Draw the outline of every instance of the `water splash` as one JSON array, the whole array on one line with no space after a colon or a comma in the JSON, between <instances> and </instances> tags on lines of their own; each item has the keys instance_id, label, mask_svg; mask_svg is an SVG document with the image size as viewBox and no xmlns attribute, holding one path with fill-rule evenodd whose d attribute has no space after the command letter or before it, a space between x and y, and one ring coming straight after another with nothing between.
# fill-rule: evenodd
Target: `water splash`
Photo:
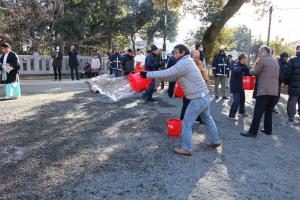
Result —
<instances>
[{"instance_id":1,"label":"water splash","mask_svg":"<svg viewBox=\"0 0 300 200\"><path fill-rule=\"evenodd\" d=\"M102 95L106 96L109 99L115 102L116 102L122 99L129 98L130 98L136 95L138 93L136 93L132 90L128 81L127 77L116 77L118 78L105 74L104 74L91 79L86 83L89 85L89 89L95 93L98 92Z\"/></svg>"}]
</instances>

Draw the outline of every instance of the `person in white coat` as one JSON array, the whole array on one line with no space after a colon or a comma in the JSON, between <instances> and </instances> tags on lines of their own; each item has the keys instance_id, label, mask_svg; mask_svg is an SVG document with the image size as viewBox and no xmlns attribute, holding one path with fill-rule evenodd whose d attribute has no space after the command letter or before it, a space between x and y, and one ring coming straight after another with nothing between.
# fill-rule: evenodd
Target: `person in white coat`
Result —
<instances>
[{"instance_id":1,"label":"person in white coat","mask_svg":"<svg viewBox=\"0 0 300 200\"><path fill-rule=\"evenodd\" d=\"M143 53L141 49L137 49L135 59L135 65L136 67L136 63L139 62L141 63L141 67L144 68L145 64L146 57Z\"/></svg>"}]
</instances>

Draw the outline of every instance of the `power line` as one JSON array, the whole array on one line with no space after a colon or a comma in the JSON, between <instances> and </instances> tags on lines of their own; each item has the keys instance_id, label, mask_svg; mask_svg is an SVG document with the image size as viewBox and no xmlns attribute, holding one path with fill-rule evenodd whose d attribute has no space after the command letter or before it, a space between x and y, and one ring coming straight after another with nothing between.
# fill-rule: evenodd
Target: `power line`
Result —
<instances>
[{"instance_id":1,"label":"power line","mask_svg":"<svg viewBox=\"0 0 300 200\"><path fill-rule=\"evenodd\" d=\"M275 5L275 9L278 10L300 10L300 8L280 8L276 6Z\"/></svg>"}]
</instances>

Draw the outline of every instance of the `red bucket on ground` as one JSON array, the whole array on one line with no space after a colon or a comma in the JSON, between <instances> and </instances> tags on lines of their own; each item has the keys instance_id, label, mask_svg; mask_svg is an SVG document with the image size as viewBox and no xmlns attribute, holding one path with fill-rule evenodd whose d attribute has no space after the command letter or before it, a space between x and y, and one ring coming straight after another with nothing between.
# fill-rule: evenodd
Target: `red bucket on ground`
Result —
<instances>
[{"instance_id":1,"label":"red bucket on ground","mask_svg":"<svg viewBox=\"0 0 300 200\"><path fill-rule=\"evenodd\" d=\"M143 70L142 65L141 67L142 62L136 62L135 70L133 71L137 72L141 72Z\"/></svg>"},{"instance_id":2,"label":"red bucket on ground","mask_svg":"<svg viewBox=\"0 0 300 200\"><path fill-rule=\"evenodd\" d=\"M183 98L185 95L183 90L179 82L177 80L174 88L174 95L179 98Z\"/></svg>"},{"instance_id":3,"label":"red bucket on ground","mask_svg":"<svg viewBox=\"0 0 300 200\"><path fill-rule=\"evenodd\" d=\"M129 73L128 80L133 91L134 90L136 92L140 92L146 89L146 87L147 89L150 83L151 83L151 79L144 79L141 75L140 73L131 73L130 75Z\"/></svg>"},{"instance_id":4,"label":"red bucket on ground","mask_svg":"<svg viewBox=\"0 0 300 200\"><path fill-rule=\"evenodd\" d=\"M255 85L255 78L256 80L255 76L243 76L243 89L246 90L253 90Z\"/></svg>"},{"instance_id":5,"label":"red bucket on ground","mask_svg":"<svg viewBox=\"0 0 300 200\"><path fill-rule=\"evenodd\" d=\"M172 118L170 119L168 119L167 124L167 132L168 136L175 137L179 137L181 135L182 121L180 119Z\"/></svg>"}]
</instances>

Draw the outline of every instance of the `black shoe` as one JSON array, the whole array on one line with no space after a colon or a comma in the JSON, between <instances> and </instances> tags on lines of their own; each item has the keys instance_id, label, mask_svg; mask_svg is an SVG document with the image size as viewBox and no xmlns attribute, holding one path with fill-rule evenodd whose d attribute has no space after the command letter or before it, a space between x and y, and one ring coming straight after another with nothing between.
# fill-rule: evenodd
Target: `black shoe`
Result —
<instances>
[{"instance_id":1,"label":"black shoe","mask_svg":"<svg viewBox=\"0 0 300 200\"><path fill-rule=\"evenodd\" d=\"M146 100L150 102L155 102L156 100L157 99L150 98Z\"/></svg>"},{"instance_id":2,"label":"black shoe","mask_svg":"<svg viewBox=\"0 0 300 200\"><path fill-rule=\"evenodd\" d=\"M218 100L219 98L219 96L215 96L215 99Z\"/></svg>"},{"instance_id":3,"label":"black shoe","mask_svg":"<svg viewBox=\"0 0 300 200\"><path fill-rule=\"evenodd\" d=\"M226 100L230 99L227 97L222 97L222 99Z\"/></svg>"},{"instance_id":4,"label":"black shoe","mask_svg":"<svg viewBox=\"0 0 300 200\"><path fill-rule=\"evenodd\" d=\"M249 137L256 138L258 136L253 134L252 134L248 132L249 133L241 133L241 135L245 137Z\"/></svg>"},{"instance_id":5,"label":"black shoe","mask_svg":"<svg viewBox=\"0 0 300 200\"><path fill-rule=\"evenodd\" d=\"M267 135L272 135L272 133L269 133L264 130L266 129L261 129L261 132Z\"/></svg>"}]
</instances>

